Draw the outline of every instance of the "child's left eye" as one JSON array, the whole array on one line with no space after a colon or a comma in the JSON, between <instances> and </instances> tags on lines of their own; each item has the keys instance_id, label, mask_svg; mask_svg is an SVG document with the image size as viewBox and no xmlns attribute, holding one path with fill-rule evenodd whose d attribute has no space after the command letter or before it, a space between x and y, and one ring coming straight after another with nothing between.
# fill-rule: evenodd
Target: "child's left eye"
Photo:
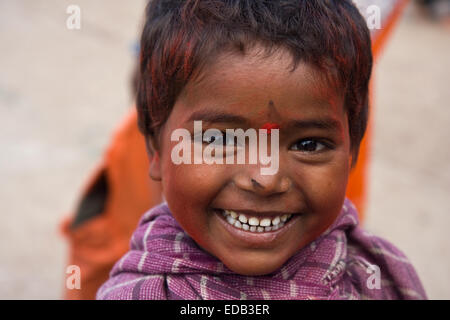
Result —
<instances>
[{"instance_id":1,"label":"child's left eye","mask_svg":"<svg viewBox=\"0 0 450 320\"><path fill-rule=\"evenodd\" d=\"M309 139L304 139L298 141L292 145L291 150L305 152L310 152L310 153L322 151L330 147L325 143L321 142L315 139L307 138Z\"/></svg>"}]
</instances>

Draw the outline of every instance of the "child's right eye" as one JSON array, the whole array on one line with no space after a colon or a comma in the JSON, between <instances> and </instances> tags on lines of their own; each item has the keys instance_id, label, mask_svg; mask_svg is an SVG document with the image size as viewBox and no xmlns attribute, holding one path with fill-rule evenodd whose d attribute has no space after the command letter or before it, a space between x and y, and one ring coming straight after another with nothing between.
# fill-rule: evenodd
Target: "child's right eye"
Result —
<instances>
[{"instance_id":1,"label":"child's right eye","mask_svg":"<svg viewBox=\"0 0 450 320\"><path fill-rule=\"evenodd\" d=\"M235 144L235 139L234 135L227 135L223 132L210 134L203 132L203 141L201 142L208 144L212 144L226 146L234 146Z\"/></svg>"}]
</instances>

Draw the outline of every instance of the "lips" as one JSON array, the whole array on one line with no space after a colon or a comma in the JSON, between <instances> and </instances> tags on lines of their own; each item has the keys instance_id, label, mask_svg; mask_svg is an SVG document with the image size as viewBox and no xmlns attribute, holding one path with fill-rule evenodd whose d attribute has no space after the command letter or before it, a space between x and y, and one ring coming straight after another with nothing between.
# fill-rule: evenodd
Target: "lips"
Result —
<instances>
[{"instance_id":1,"label":"lips","mask_svg":"<svg viewBox=\"0 0 450 320\"><path fill-rule=\"evenodd\" d=\"M269 248L283 240L288 232L296 223L301 217L301 215L282 212L272 213L259 213L251 211L241 212L237 210L221 209L213 209L214 215L222 229L224 229L230 240L236 243L256 248ZM251 223L256 224L256 219L258 219L258 225L252 225ZM248 220L244 224L245 219ZM275 219L275 225L273 222ZM270 225L266 225L270 222Z\"/></svg>"}]
</instances>

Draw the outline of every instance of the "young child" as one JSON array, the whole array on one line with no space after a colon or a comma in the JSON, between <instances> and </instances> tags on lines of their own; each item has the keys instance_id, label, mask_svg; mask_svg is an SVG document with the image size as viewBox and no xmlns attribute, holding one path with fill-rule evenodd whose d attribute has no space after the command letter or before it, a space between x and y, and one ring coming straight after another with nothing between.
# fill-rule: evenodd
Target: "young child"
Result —
<instances>
[{"instance_id":1,"label":"young child","mask_svg":"<svg viewBox=\"0 0 450 320\"><path fill-rule=\"evenodd\" d=\"M356 208L345 196L349 172L356 162L360 143L366 128L368 112L368 87L372 66L370 35L364 20L350 0L282 1L252 0L156 0L149 3L141 43L141 70L137 104L139 126L147 141L151 178L162 183L165 202L145 213L131 239L131 250L114 266L109 279L98 291L97 299L425 299L426 295L415 270L405 256L391 244L360 229ZM261 149L264 136L278 169L264 175L267 161L249 162L255 151ZM249 142L252 130L259 132L258 149L237 144L228 134L229 129L246 131ZM245 163L229 162L244 151ZM176 155L183 157L191 162L180 162Z\"/></svg>"}]
</instances>

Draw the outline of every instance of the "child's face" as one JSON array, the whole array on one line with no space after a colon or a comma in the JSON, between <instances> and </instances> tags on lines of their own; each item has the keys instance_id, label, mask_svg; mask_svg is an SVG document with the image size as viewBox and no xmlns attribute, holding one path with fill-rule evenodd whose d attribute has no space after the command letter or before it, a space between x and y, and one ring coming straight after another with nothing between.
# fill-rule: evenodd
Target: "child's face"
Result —
<instances>
[{"instance_id":1,"label":"child's face","mask_svg":"<svg viewBox=\"0 0 450 320\"><path fill-rule=\"evenodd\" d=\"M232 55L223 56L204 72L204 76L188 84L176 102L170 116L161 131L158 154L151 159L151 175L161 177L165 197L173 215L186 232L204 249L219 259L230 269L238 274L251 275L269 274L279 268L297 251L315 239L328 228L338 215L344 200L351 159L349 132L347 116L343 106L343 98L321 80L317 71L302 62L295 71L291 73L291 58L286 52L282 51L268 58ZM261 175L261 164L190 164L175 165L171 158L172 149L179 141L171 142L171 133L178 128L185 128L194 133L193 113L208 115L208 122L201 115L194 120L203 120L203 130L214 128L225 132L226 128L259 129L269 122L279 124L279 171L273 175ZM238 214L243 213L247 218L256 217L261 223L264 218L276 219L288 214L293 214L283 226L274 231L254 232L231 226L217 209L233 210ZM220 114L229 116L213 118Z\"/></svg>"}]
</instances>

